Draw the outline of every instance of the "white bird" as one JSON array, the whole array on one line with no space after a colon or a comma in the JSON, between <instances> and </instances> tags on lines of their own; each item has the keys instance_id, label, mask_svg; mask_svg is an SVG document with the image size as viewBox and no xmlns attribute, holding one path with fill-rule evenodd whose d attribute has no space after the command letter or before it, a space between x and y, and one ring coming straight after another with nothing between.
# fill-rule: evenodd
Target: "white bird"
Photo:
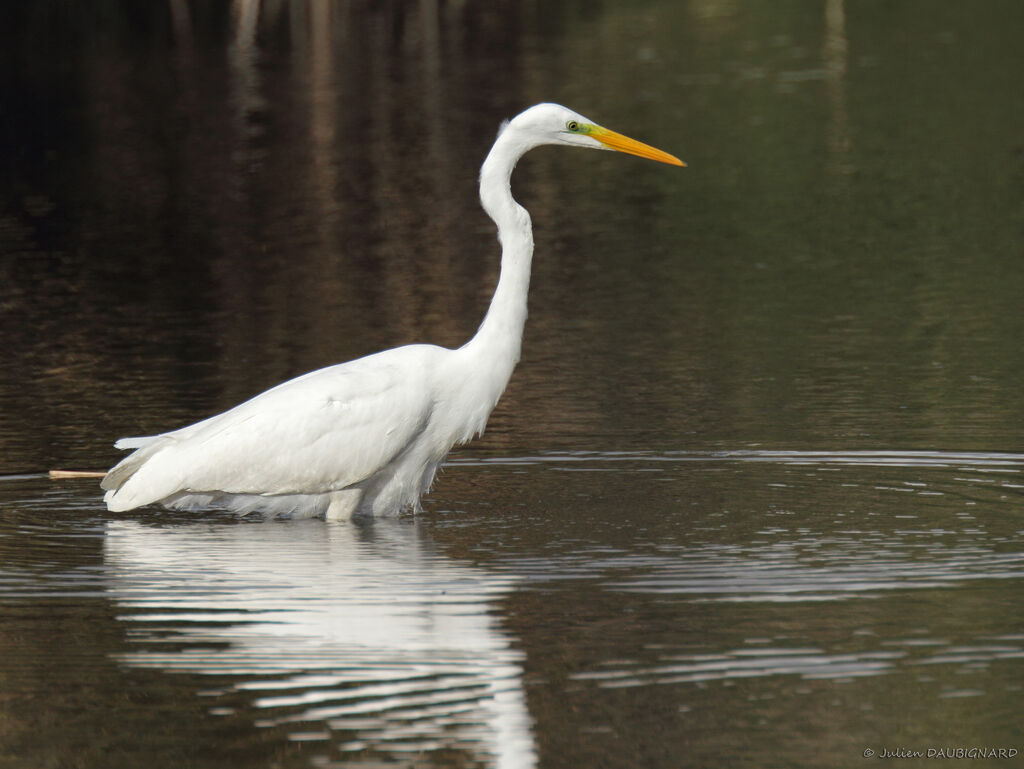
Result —
<instances>
[{"instance_id":1,"label":"white bird","mask_svg":"<svg viewBox=\"0 0 1024 769\"><path fill-rule=\"evenodd\" d=\"M604 128L560 105L539 103L504 124L480 171L481 205L496 224L502 249L500 276L486 316L473 338L456 350L425 344L404 346L314 371L279 385L223 413L184 428L153 436L120 439L115 447L136 450L111 469L101 481L109 511L124 511L155 503L174 509L214 508L341 520L357 515L396 514L406 509L418 510L420 497L430 488L438 467L452 447L481 434L520 357L534 244L530 215L512 196L509 179L517 162L529 149L548 144L615 150L678 166L686 165L674 156Z\"/></svg>"}]
</instances>

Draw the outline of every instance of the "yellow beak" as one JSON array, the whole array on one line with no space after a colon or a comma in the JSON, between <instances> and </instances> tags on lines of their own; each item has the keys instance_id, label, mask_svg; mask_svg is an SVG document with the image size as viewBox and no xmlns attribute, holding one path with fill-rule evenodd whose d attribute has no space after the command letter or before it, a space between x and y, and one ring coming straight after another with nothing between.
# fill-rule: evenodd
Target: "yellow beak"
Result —
<instances>
[{"instance_id":1,"label":"yellow beak","mask_svg":"<svg viewBox=\"0 0 1024 769\"><path fill-rule=\"evenodd\" d=\"M602 127L594 125L589 132L589 135L611 149L668 164L679 166L686 166L685 162L670 154L643 143Z\"/></svg>"}]
</instances>

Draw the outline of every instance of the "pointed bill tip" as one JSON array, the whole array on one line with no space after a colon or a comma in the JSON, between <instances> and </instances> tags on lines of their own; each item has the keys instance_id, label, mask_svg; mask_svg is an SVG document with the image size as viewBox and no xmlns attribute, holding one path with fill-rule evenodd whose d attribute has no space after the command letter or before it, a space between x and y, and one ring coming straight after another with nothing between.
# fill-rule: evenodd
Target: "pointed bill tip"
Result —
<instances>
[{"instance_id":1,"label":"pointed bill tip","mask_svg":"<svg viewBox=\"0 0 1024 769\"><path fill-rule=\"evenodd\" d=\"M686 163L673 155L641 142L610 130L595 126L595 130L590 132L590 136L599 141L607 148L664 163L681 167L686 167Z\"/></svg>"}]
</instances>

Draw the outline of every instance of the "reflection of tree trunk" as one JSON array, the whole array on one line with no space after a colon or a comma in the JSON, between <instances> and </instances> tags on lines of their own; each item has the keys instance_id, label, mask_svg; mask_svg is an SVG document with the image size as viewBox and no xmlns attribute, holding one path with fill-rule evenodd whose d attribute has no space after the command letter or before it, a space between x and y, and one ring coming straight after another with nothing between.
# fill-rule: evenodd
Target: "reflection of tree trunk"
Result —
<instances>
[{"instance_id":1,"label":"reflection of tree trunk","mask_svg":"<svg viewBox=\"0 0 1024 769\"><path fill-rule=\"evenodd\" d=\"M825 13L825 37L823 55L827 75L826 86L832 114L829 130L829 147L833 157L833 168L842 173L849 172L848 159L850 143L845 87L848 62L848 42L846 37L844 0L826 0Z\"/></svg>"},{"instance_id":2,"label":"reflection of tree trunk","mask_svg":"<svg viewBox=\"0 0 1024 769\"><path fill-rule=\"evenodd\" d=\"M259 101L258 96L259 83L256 67L256 35L259 16L260 0L234 0L233 7L235 19L235 30L233 43L230 53L230 59L236 87L235 96L237 105L240 111L248 111L257 106Z\"/></svg>"},{"instance_id":3,"label":"reflection of tree trunk","mask_svg":"<svg viewBox=\"0 0 1024 769\"><path fill-rule=\"evenodd\" d=\"M441 306L427 309L438 315L438 320L444 324L446 334L455 336L464 331L446 310L454 304L465 287L452 280L453 265L451 260L458 236L459 209L452 205L453 189L457 183L452 173L451 143L446 131L447 113L442 76L441 24L437 0L421 0L419 7L421 38L420 68L417 74L423 79L419 93L421 100L421 109L427 129L427 150L430 167L436 171L428 177L430 198L436 210L431 213L431 234L435 236L437 245L449 245L453 247L439 247L430 255L432 274L437 276L444 291L436 296L443 299Z\"/></svg>"},{"instance_id":4,"label":"reflection of tree trunk","mask_svg":"<svg viewBox=\"0 0 1024 769\"><path fill-rule=\"evenodd\" d=\"M251 383L234 381L231 374L238 371L240 355L255 333L252 324L254 296L259 290L259 275L249 267L258 235L242 225L251 216L247 210L251 179L260 155L252 143L257 131L253 117L264 105L258 62L257 37L261 6L260 0L232 0L231 10L232 26L226 83L227 103L223 112L230 150L221 184L210 203L219 236L219 257L214 265L223 311L216 319L219 325L218 335L223 354L217 364L223 368L225 388L220 406L254 394Z\"/></svg>"},{"instance_id":5,"label":"reflection of tree trunk","mask_svg":"<svg viewBox=\"0 0 1024 769\"><path fill-rule=\"evenodd\" d=\"M189 58L193 47L191 28L191 16L188 6L187 0L169 0L169 8L171 16L175 42L184 59Z\"/></svg>"},{"instance_id":6,"label":"reflection of tree trunk","mask_svg":"<svg viewBox=\"0 0 1024 769\"><path fill-rule=\"evenodd\" d=\"M340 273L341 247L338 237L338 203L336 199L339 177L337 157L337 146L339 134L339 89L335 76L335 45L343 41L334 40L332 6L329 0L312 0L309 4L309 38L308 60L310 171L308 182L311 201L315 207L312 224L315 229L317 253L324 255L325 270L302 270L298 288L309 307L329 306L332 296L342 293L345 281ZM303 329L314 330L323 324L320 317L303 317ZM288 313L299 309L283 307L281 311Z\"/></svg>"}]
</instances>

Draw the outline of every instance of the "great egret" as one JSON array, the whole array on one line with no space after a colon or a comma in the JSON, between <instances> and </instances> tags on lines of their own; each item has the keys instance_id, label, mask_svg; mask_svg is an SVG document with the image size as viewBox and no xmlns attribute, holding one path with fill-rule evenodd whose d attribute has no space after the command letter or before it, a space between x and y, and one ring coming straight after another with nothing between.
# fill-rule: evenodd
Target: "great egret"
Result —
<instances>
[{"instance_id":1,"label":"great egret","mask_svg":"<svg viewBox=\"0 0 1024 769\"><path fill-rule=\"evenodd\" d=\"M338 520L364 514L392 514L419 506L420 497L430 488L439 464L454 445L463 443L482 432L519 359L534 243L530 215L511 195L510 176L521 155L537 146L551 144L619 151L678 166L686 165L678 158L600 126L556 103L531 106L502 127L480 171L480 196L483 208L497 225L502 251L500 277L486 316L472 340L454 350L423 344L404 346L318 370L279 385L223 413L184 428L154 436L120 439L115 447L136 450L110 470L101 482L109 511L124 511L155 503L178 509L216 508Z\"/></svg>"}]
</instances>

